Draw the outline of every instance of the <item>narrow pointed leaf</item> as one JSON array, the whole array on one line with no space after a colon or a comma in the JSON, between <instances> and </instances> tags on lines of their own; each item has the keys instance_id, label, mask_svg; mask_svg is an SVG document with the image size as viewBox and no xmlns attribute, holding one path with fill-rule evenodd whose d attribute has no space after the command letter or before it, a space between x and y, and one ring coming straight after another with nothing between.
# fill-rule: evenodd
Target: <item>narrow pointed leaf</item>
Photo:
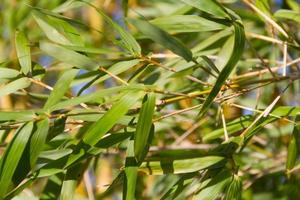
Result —
<instances>
[{"instance_id":1,"label":"narrow pointed leaf","mask_svg":"<svg viewBox=\"0 0 300 200\"><path fill-rule=\"evenodd\" d=\"M30 140L30 163L32 169L34 167L38 157L40 154L43 148L47 137L49 126L49 119L47 118L43 119L43 120L36 122L36 128L32 135L31 139Z\"/></svg>"},{"instance_id":2,"label":"narrow pointed leaf","mask_svg":"<svg viewBox=\"0 0 300 200\"><path fill-rule=\"evenodd\" d=\"M2 68L1 66L0 71L0 79L8 79L17 77L20 73L19 71L13 69L7 68Z\"/></svg>"},{"instance_id":3,"label":"narrow pointed leaf","mask_svg":"<svg viewBox=\"0 0 300 200\"><path fill-rule=\"evenodd\" d=\"M143 162L141 166L139 167L139 171L143 172L150 175L156 175L167 174L171 173L176 174L187 173L194 172L209 168L210 167L223 161L224 161L224 157L214 156L208 156L204 157L196 158L177 160L171 160L153 161L149 161Z\"/></svg>"},{"instance_id":4,"label":"narrow pointed leaf","mask_svg":"<svg viewBox=\"0 0 300 200\"><path fill-rule=\"evenodd\" d=\"M23 89L29 87L31 83L29 79L25 77L18 79L11 82L5 85L1 86L0 87L0 97L7 95L8 95L17 91L21 89Z\"/></svg>"},{"instance_id":5,"label":"narrow pointed leaf","mask_svg":"<svg viewBox=\"0 0 300 200\"><path fill-rule=\"evenodd\" d=\"M154 93L150 93L146 95L145 95L142 106L140 111L135 134L134 143L134 153L136 158L138 162L142 162L148 151L150 145L149 142L150 133L152 124L152 120L154 112L155 106L155 101L156 97Z\"/></svg>"},{"instance_id":6,"label":"narrow pointed leaf","mask_svg":"<svg viewBox=\"0 0 300 200\"><path fill-rule=\"evenodd\" d=\"M300 15L299 11L295 11L289 10L281 9L277 11L274 14L274 15L276 18L280 18L292 20L300 24Z\"/></svg>"},{"instance_id":7,"label":"narrow pointed leaf","mask_svg":"<svg viewBox=\"0 0 300 200\"><path fill-rule=\"evenodd\" d=\"M225 9L217 1L213 0L180 0L187 4L196 8L200 10L216 16L224 18L228 17L228 15Z\"/></svg>"},{"instance_id":8,"label":"narrow pointed leaf","mask_svg":"<svg viewBox=\"0 0 300 200\"><path fill-rule=\"evenodd\" d=\"M41 28L48 38L50 40L54 42L59 44L70 45L71 43L64 35L59 32L57 28L56 28L51 24L49 23L49 19L48 17L41 14L35 11L33 12L33 16L36 21L40 27Z\"/></svg>"},{"instance_id":9,"label":"narrow pointed leaf","mask_svg":"<svg viewBox=\"0 0 300 200\"><path fill-rule=\"evenodd\" d=\"M82 163L78 163L78 164L74 166L67 170L67 171L62 184L61 189L60 199L63 200L69 200L74 199L75 193L76 188L81 176L83 172L82 172L84 164Z\"/></svg>"},{"instance_id":10,"label":"narrow pointed leaf","mask_svg":"<svg viewBox=\"0 0 300 200\"><path fill-rule=\"evenodd\" d=\"M63 74L59 79L55 85L47 101L44 106L44 109L47 109L56 104L64 95L69 88L70 85L72 81L75 77L78 72L78 69L72 69L65 71Z\"/></svg>"},{"instance_id":11,"label":"narrow pointed leaf","mask_svg":"<svg viewBox=\"0 0 300 200\"><path fill-rule=\"evenodd\" d=\"M61 109L68 107L71 107L77 105L81 103L91 102L96 101L100 98L102 98L113 94L122 91L128 91L133 90L138 91L142 91L146 88L144 86L140 85L132 85L128 86L119 86L106 89L104 89L98 92L80 96L60 102L54 105L50 108L51 111Z\"/></svg>"},{"instance_id":12,"label":"narrow pointed leaf","mask_svg":"<svg viewBox=\"0 0 300 200\"><path fill-rule=\"evenodd\" d=\"M178 55L182 57L187 61L191 61L193 57L191 51L186 47L185 47L183 43L177 39L173 37L163 30L152 24L146 21L138 19L133 19L129 21L142 33L147 37L159 44L160 44L173 52Z\"/></svg>"},{"instance_id":13,"label":"narrow pointed leaf","mask_svg":"<svg viewBox=\"0 0 300 200\"><path fill-rule=\"evenodd\" d=\"M29 140L33 127L33 123L29 122L18 129L12 141L6 149L1 159L0 176L0 198L2 199L8 191L10 186L12 183L12 178L14 174L20 160L27 144Z\"/></svg>"},{"instance_id":14,"label":"narrow pointed leaf","mask_svg":"<svg viewBox=\"0 0 300 200\"><path fill-rule=\"evenodd\" d=\"M90 58L86 56L71 50L59 45L46 42L40 42L40 49L46 53L47 54L53 57L62 62L69 64L73 66L90 70L90 69L94 69L99 66L98 65L95 61Z\"/></svg>"},{"instance_id":15,"label":"narrow pointed leaf","mask_svg":"<svg viewBox=\"0 0 300 200\"><path fill-rule=\"evenodd\" d=\"M299 124L295 124L293 131L288 147L288 152L286 164L286 169L289 177L289 170L293 169L295 165L296 161L300 151L300 138L299 140L300 132L300 126ZM296 115L295 123L299 123L300 119L300 115L298 115L297 117Z\"/></svg>"},{"instance_id":16,"label":"narrow pointed leaf","mask_svg":"<svg viewBox=\"0 0 300 200\"><path fill-rule=\"evenodd\" d=\"M125 115L130 108L139 100L142 94L142 92L136 91L129 91L123 96L121 98L118 102L114 104L112 108L107 112L95 123L89 128L84 136L83 141L87 144L91 145L92 146L96 144L102 137L102 136L110 130L121 117Z\"/></svg>"},{"instance_id":17,"label":"narrow pointed leaf","mask_svg":"<svg viewBox=\"0 0 300 200\"><path fill-rule=\"evenodd\" d=\"M8 112L0 112L0 121L29 121L33 120L36 116L34 112L32 111L12 111Z\"/></svg>"},{"instance_id":18,"label":"narrow pointed leaf","mask_svg":"<svg viewBox=\"0 0 300 200\"><path fill-rule=\"evenodd\" d=\"M226 195L225 199L228 200L241 200L242 198L242 183L240 177L239 178L236 174L235 176L234 174L233 179L229 185L226 191Z\"/></svg>"},{"instance_id":19,"label":"narrow pointed leaf","mask_svg":"<svg viewBox=\"0 0 300 200\"><path fill-rule=\"evenodd\" d=\"M202 117L206 112L209 108L215 98L218 94L226 80L232 71L235 67L239 60L242 55L244 47L245 41L245 34L243 26L241 24L234 22L233 27L234 25L234 39L229 41L233 42L232 48L233 49L227 50L231 52L229 56L225 62L224 66L219 75L216 82L207 98L206 99L201 108L199 115L199 117Z\"/></svg>"},{"instance_id":20,"label":"narrow pointed leaf","mask_svg":"<svg viewBox=\"0 0 300 200\"><path fill-rule=\"evenodd\" d=\"M134 158L134 141L132 140L128 141L127 154L125 166L125 178L124 189L123 195L125 200L132 200L136 199L135 197L135 193L137 181L138 167L136 162Z\"/></svg>"},{"instance_id":21,"label":"narrow pointed leaf","mask_svg":"<svg viewBox=\"0 0 300 200\"><path fill-rule=\"evenodd\" d=\"M214 200L222 193L224 189L230 182L232 178L231 174L226 170L220 172L211 179L204 188L202 188L200 192L194 197L197 199L210 200Z\"/></svg>"},{"instance_id":22,"label":"narrow pointed leaf","mask_svg":"<svg viewBox=\"0 0 300 200\"><path fill-rule=\"evenodd\" d=\"M83 2L89 5L95 9L99 14L103 16L104 20L115 29L115 30L119 35L121 39L121 43L123 48L124 48L128 51L134 56L140 56L141 54L141 48L135 39L130 33L123 29L120 25L115 22L101 10L92 4L81 0Z\"/></svg>"},{"instance_id":23,"label":"narrow pointed leaf","mask_svg":"<svg viewBox=\"0 0 300 200\"><path fill-rule=\"evenodd\" d=\"M30 45L24 33L20 31L16 31L15 36L15 38L16 50L19 62L21 67L21 71L26 75L30 72L31 72L31 58L30 49Z\"/></svg>"},{"instance_id":24,"label":"narrow pointed leaf","mask_svg":"<svg viewBox=\"0 0 300 200\"><path fill-rule=\"evenodd\" d=\"M223 25L206 19L199 16L193 15L170 15L172 16L168 16L160 17L150 21L151 23L168 32L174 34L174 33L195 32L202 32L219 30L224 28L227 27Z\"/></svg>"}]
</instances>

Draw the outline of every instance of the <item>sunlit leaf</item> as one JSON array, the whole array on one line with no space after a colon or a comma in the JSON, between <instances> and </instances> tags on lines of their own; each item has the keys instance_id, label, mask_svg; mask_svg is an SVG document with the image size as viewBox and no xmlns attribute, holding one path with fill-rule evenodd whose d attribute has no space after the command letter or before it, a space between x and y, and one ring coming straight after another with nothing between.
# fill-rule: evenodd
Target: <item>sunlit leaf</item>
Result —
<instances>
[{"instance_id":1,"label":"sunlit leaf","mask_svg":"<svg viewBox=\"0 0 300 200\"><path fill-rule=\"evenodd\" d=\"M31 58L30 49L30 45L24 33L20 31L16 31L15 36L16 51L21 68L21 71L25 74L27 74L32 71L31 66Z\"/></svg>"},{"instance_id":2,"label":"sunlit leaf","mask_svg":"<svg viewBox=\"0 0 300 200\"><path fill-rule=\"evenodd\" d=\"M185 59L185 60L190 61L192 60L192 53L187 47L186 48L182 42L168 34L168 33L148 22L143 20L138 19L130 20L130 21L139 31L152 40L162 45L176 54L177 54Z\"/></svg>"}]
</instances>

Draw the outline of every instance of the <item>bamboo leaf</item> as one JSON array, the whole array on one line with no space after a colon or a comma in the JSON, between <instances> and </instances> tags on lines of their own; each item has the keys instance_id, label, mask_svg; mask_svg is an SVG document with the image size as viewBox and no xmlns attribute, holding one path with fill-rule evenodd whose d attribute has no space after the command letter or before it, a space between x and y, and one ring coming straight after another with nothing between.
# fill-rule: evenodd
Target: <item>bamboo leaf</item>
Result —
<instances>
[{"instance_id":1,"label":"bamboo leaf","mask_svg":"<svg viewBox=\"0 0 300 200\"><path fill-rule=\"evenodd\" d=\"M228 200L242 200L242 183L240 177L236 175L233 175L233 179L230 183L226 191L226 195L225 199Z\"/></svg>"},{"instance_id":2,"label":"bamboo leaf","mask_svg":"<svg viewBox=\"0 0 300 200\"><path fill-rule=\"evenodd\" d=\"M124 190L123 195L125 200L132 200L136 199L135 196L136 185L137 179L138 167L136 162L134 158L134 140L130 140L128 143L127 152L127 154L125 166L125 175Z\"/></svg>"},{"instance_id":3,"label":"bamboo leaf","mask_svg":"<svg viewBox=\"0 0 300 200\"><path fill-rule=\"evenodd\" d=\"M62 34L58 31L58 29L53 26L53 21L52 24L49 22L49 18L43 15L36 11L34 11L33 14L33 16L35 20L46 35L48 38L50 40L56 43L66 45L71 45L72 43Z\"/></svg>"},{"instance_id":4,"label":"bamboo leaf","mask_svg":"<svg viewBox=\"0 0 300 200\"><path fill-rule=\"evenodd\" d=\"M150 94L146 94L143 100L143 103L140 111L135 134L134 143L134 154L136 158L139 163L142 162L146 155L148 151L150 144L151 141L149 141L150 137L152 122L155 106L155 101L156 97L154 93L148 93Z\"/></svg>"},{"instance_id":5,"label":"bamboo leaf","mask_svg":"<svg viewBox=\"0 0 300 200\"><path fill-rule=\"evenodd\" d=\"M6 149L3 156L1 157L0 178L0 198L3 198L7 193L12 183L12 179L16 169L24 151L27 144L30 138L32 129L33 129L33 124L32 122L28 122L17 130L16 134L13 139L9 144L9 145Z\"/></svg>"},{"instance_id":6,"label":"bamboo leaf","mask_svg":"<svg viewBox=\"0 0 300 200\"><path fill-rule=\"evenodd\" d=\"M29 87L31 83L29 79L25 77L18 79L11 82L5 85L1 86L0 87L0 97L7 95L8 95L17 91L21 89L23 89Z\"/></svg>"},{"instance_id":7,"label":"bamboo leaf","mask_svg":"<svg viewBox=\"0 0 300 200\"><path fill-rule=\"evenodd\" d=\"M288 152L287 150L288 155L287 156L286 167L288 178L290 175L290 170L293 169L296 163L297 157L299 155L300 149L299 145L300 143L300 138L299 140L300 132L300 126L299 124L295 124L293 131L288 147ZM298 123L300 120L300 115L297 115L295 119L295 123Z\"/></svg>"},{"instance_id":8,"label":"bamboo leaf","mask_svg":"<svg viewBox=\"0 0 300 200\"><path fill-rule=\"evenodd\" d=\"M36 116L34 112L29 110L27 111L18 111L4 112L0 112L0 121L4 122L5 121L29 121L33 120Z\"/></svg>"},{"instance_id":9,"label":"bamboo leaf","mask_svg":"<svg viewBox=\"0 0 300 200\"><path fill-rule=\"evenodd\" d=\"M297 146L296 139L294 135L292 135L292 136L289 143L288 148L288 154L287 158L286 167L287 170L291 170L295 165L297 153Z\"/></svg>"},{"instance_id":10,"label":"bamboo leaf","mask_svg":"<svg viewBox=\"0 0 300 200\"><path fill-rule=\"evenodd\" d=\"M136 91L129 91L123 96L121 98L118 102L95 123L89 128L83 138L83 141L87 144L91 145L92 146L96 144L102 137L105 133L107 133L120 118L125 115L130 108L139 100L142 94L142 92Z\"/></svg>"},{"instance_id":11,"label":"bamboo leaf","mask_svg":"<svg viewBox=\"0 0 300 200\"><path fill-rule=\"evenodd\" d=\"M43 119L43 120L36 122L36 128L32 135L31 139L30 140L30 162L31 168L34 168L36 162L38 157L39 157L40 153L42 150L46 141L47 136L49 128L49 122L48 118Z\"/></svg>"},{"instance_id":12,"label":"bamboo leaf","mask_svg":"<svg viewBox=\"0 0 300 200\"><path fill-rule=\"evenodd\" d=\"M86 56L71 50L59 45L46 42L40 42L40 49L49 55L53 57L62 62L69 64L73 66L90 70L95 68L98 67L98 64L94 61L88 57Z\"/></svg>"},{"instance_id":13,"label":"bamboo leaf","mask_svg":"<svg viewBox=\"0 0 300 200\"><path fill-rule=\"evenodd\" d=\"M19 71L13 69L5 68L1 67L0 70L0 79L9 79L17 77L20 73Z\"/></svg>"},{"instance_id":14,"label":"bamboo leaf","mask_svg":"<svg viewBox=\"0 0 300 200\"><path fill-rule=\"evenodd\" d=\"M81 7L83 5L82 2L80 2L76 0L68 0L63 3L59 5L59 6L52 10L54 12L60 13L68 11L71 9L78 8L76 7Z\"/></svg>"},{"instance_id":15,"label":"bamboo leaf","mask_svg":"<svg viewBox=\"0 0 300 200\"><path fill-rule=\"evenodd\" d=\"M77 105L81 103L91 102L95 101L100 98L117 93L121 91L139 90L141 91L145 89L145 87L141 85L131 85L129 86L119 86L101 90L101 92L93 93L76 97L63 101L60 102L52 106L50 109L52 111L60 109L66 108Z\"/></svg>"},{"instance_id":16,"label":"bamboo leaf","mask_svg":"<svg viewBox=\"0 0 300 200\"><path fill-rule=\"evenodd\" d=\"M295 11L289 10L281 9L277 11L274 14L274 15L276 18L280 18L292 20L300 24L300 15L299 11Z\"/></svg>"},{"instance_id":17,"label":"bamboo leaf","mask_svg":"<svg viewBox=\"0 0 300 200\"><path fill-rule=\"evenodd\" d=\"M151 23L168 32L173 34L175 33L196 32L216 31L217 30L223 29L227 26L222 25L222 24L211 21L199 16L193 15L173 15L169 16L166 16L160 17L150 21Z\"/></svg>"},{"instance_id":18,"label":"bamboo leaf","mask_svg":"<svg viewBox=\"0 0 300 200\"><path fill-rule=\"evenodd\" d=\"M73 152L72 149L66 148L66 149L50 150L41 152L40 156L39 154L39 159L56 160L57 160L66 156L67 155L71 154Z\"/></svg>"},{"instance_id":19,"label":"bamboo leaf","mask_svg":"<svg viewBox=\"0 0 300 200\"><path fill-rule=\"evenodd\" d=\"M202 117L206 112L209 108L215 98L218 94L226 80L236 65L243 53L245 41L245 35L243 26L241 24L234 22L233 26L234 28L234 35L232 39L230 37L229 42L233 42L232 47L230 50L226 50L227 52L230 51L230 55L226 59L224 66L219 75L215 84L210 93L203 104L199 113L199 117Z\"/></svg>"},{"instance_id":20,"label":"bamboo leaf","mask_svg":"<svg viewBox=\"0 0 300 200\"><path fill-rule=\"evenodd\" d=\"M170 173L175 174L187 173L194 172L209 168L225 160L224 159L223 157L215 156L205 156L207 157L194 158L178 160L171 160L153 161L149 161L143 162L141 166L139 167L139 171L143 172L150 175L157 175L166 174Z\"/></svg>"},{"instance_id":21,"label":"bamboo leaf","mask_svg":"<svg viewBox=\"0 0 300 200\"><path fill-rule=\"evenodd\" d=\"M118 75L126 71L127 71L135 66L139 64L140 60L138 59L133 59L135 60L124 61L118 62L114 64L106 70L115 75ZM104 81L111 77L112 76L105 74L107 75L105 75L101 77L96 81L93 84L99 83Z\"/></svg>"},{"instance_id":22,"label":"bamboo leaf","mask_svg":"<svg viewBox=\"0 0 300 200\"><path fill-rule=\"evenodd\" d=\"M159 44L160 44L173 52L178 55L182 57L187 61L191 61L193 57L192 58L192 53L187 47L186 48L182 42L176 39L163 30L152 24L146 21L138 19L131 19L130 21L139 31L152 40Z\"/></svg>"},{"instance_id":23,"label":"bamboo leaf","mask_svg":"<svg viewBox=\"0 0 300 200\"><path fill-rule=\"evenodd\" d=\"M78 163L78 164L74 166L67 170L67 171L62 184L61 189L60 199L63 200L69 200L74 199L75 193L76 188L81 176L82 176L84 164L82 163Z\"/></svg>"},{"instance_id":24,"label":"bamboo leaf","mask_svg":"<svg viewBox=\"0 0 300 200\"><path fill-rule=\"evenodd\" d=\"M97 8L97 7L90 3L82 0L79 0L87 4L95 9L104 19L108 24L112 26L119 35L121 39L121 43L123 48L124 48L128 51L134 56L136 56L136 57L141 55L141 48L135 39L130 33L125 30L119 25L115 22L101 10Z\"/></svg>"},{"instance_id":25,"label":"bamboo leaf","mask_svg":"<svg viewBox=\"0 0 300 200\"><path fill-rule=\"evenodd\" d=\"M223 191L227 184L228 185L230 183L231 179L232 178L230 173L226 170L224 170L220 172L212 178L211 179L204 187L202 185L201 191L196 195L195 196L196 200L200 198L204 200L213 200L217 199L218 195L220 195Z\"/></svg>"},{"instance_id":26,"label":"bamboo leaf","mask_svg":"<svg viewBox=\"0 0 300 200\"><path fill-rule=\"evenodd\" d=\"M47 109L56 104L64 95L69 88L70 85L72 81L75 77L78 72L78 69L71 69L64 72L64 73L59 79L55 85L47 101L44 106L44 109Z\"/></svg>"},{"instance_id":27,"label":"bamboo leaf","mask_svg":"<svg viewBox=\"0 0 300 200\"><path fill-rule=\"evenodd\" d=\"M24 33L20 31L16 31L15 36L15 38L16 50L19 62L21 67L21 71L26 75L31 72L31 58L30 49L30 45Z\"/></svg>"},{"instance_id":28,"label":"bamboo leaf","mask_svg":"<svg viewBox=\"0 0 300 200\"><path fill-rule=\"evenodd\" d=\"M228 16L227 12L217 1L213 0L200 1L196 0L180 0L187 4L196 8L200 10L216 16L224 18L228 18Z\"/></svg>"}]
</instances>

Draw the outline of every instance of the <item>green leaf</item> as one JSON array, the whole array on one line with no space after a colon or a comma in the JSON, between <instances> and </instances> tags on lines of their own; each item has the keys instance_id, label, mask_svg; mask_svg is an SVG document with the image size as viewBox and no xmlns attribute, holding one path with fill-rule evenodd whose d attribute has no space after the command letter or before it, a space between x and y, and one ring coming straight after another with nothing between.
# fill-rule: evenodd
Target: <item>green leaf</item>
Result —
<instances>
[{"instance_id":1,"label":"green leaf","mask_svg":"<svg viewBox=\"0 0 300 200\"><path fill-rule=\"evenodd\" d=\"M245 34L243 26L240 23L234 22L233 27L234 25L234 34L233 38L229 38L228 42L233 43L231 49L226 49L226 52L224 52L228 56L224 62L224 66L219 75L215 84L212 89L210 93L203 104L199 113L199 117L202 117L207 111L215 98L218 94L226 80L238 62L243 53L245 42ZM226 53L230 51L230 55L227 54L229 53Z\"/></svg>"},{"instance_id":2,"label":"green leaf","mask_svg":"<svg viewBox=\"0 0 300 200\"><path fill-rule=\"evenodd\" d=\"M64 47L71 50L78 52L86 53L91 54L99 54L110 55L108 54L115 55L120 55L125 54L119 51L114 50L116 49L104 48L93 47L83 46L67 45L63 45L63 47Z\"/></svg>"},{"instance_id":3,"label":"green leaf","mask_svg":"<svg viewBox=\"0 0 300 200\"><path fill-rule=\"evenodd\" d=\"M132 200L136 199L135 196L136 184L138 171L138 167L136 162L134 159L134 142L133 140L129 140L127 150L127 154L125 166L125 175L124 190L123 195L125 200Z\"/></svg>"},{"instance_id":4,"label":"green leaf","mask_svg":"<svg viewBox=\"0 0 300 200\"><path fill-rule=\"evenodd\" d=\"M82 38L80 33L78 32L76 28L75 28L68 22L64 20L58 18L54 18L52 21L56 24L58 25L56 26L64 31L62 31L69 42L70 40L71 46L75 45L79 46L84 47L84 43L83 38Z\"/></svg>"},{"instance_id":5,"label":"green leaf","mask_svg":"<svg viewBox=\"0 0 300 200\"><path fill-rule=\"evenodd\" d=\"M54 12L60 13L68 11L75 8L80 7L84 4L83 3L76 0L68 0L63 3L59 5L59 6L52 10Z\"/></svg>"},{"instance_id":6,"label":"green leaf","mask_svg":"<svg viewBox=\"0 0 300 200\"><path fill-rule=\"evenodd\" d=\"M77 163L79 164L75 165L69 169L67 171L62 184L61 189L60 199L63 200L70 200L74 199L75 192L77 185L80 180L80 178L82 175L84 167L84 164L82 163Z\"/></svg>"},{"instance_id":7,"label":"green leaf","mask_svg":"<svg viewBox=\"0 0 300 200\"><path fill-rule=\"evenodd\" d=\"M292 136L289 143L288 148L288 154L287 158L286 167L287 170L291 170L295 165L297 154L297 146L296 139L294 135L292 135Z\"/></svg>"},{"instance_id":8,"label":"green leaf","mask_svg":"<svg viewBox=\"0 0 300 200\"><path fill-rule=\"evenodd\" d=\"M130 69L139 64L140 60L138 59L133 59L135 60L124 61L118 62L114 64L106 70L115 75L118 75L129 70ZM106 74L98 79L94 84L97 83L99 83L105 80L106 80L112 76Z\"/></svg>"},{"instance_id":9,"label":"green leaf","mask_svg":"<svg viewBox=\"0 0 300 200\"><path fill-rule=\"evenodd\" d=\"M123 132L125 133L120 133L108 134L103 137L103 138L94 146L98 148L104 148L102 149L108 148L121 142L133 136L133 132Z\"/></svg>"},{"instance_id":10,"label":"green leaf","mask_svg":"<svg viewBox=\"0 0 300 200\"><path fill-rule=\"evenodd\" d=\"M202 184L201 190L195 197L195 199L211 200L215 200L223 191L226 186L227 185L229 184L232 178L231 174L226 170L220 172L211 179L210 180L203 188Z\"/></svg>"},{"instance_id":11,"label":"green leaf","mask_svg":"<svg viewBox=\"0 0 300 200\"><path fill-rule=\"evenodd\" d=\"M73 66L78 67L89 70L97 68L99 65L94 61L88 57L59 45L46 42L40 42L40 49L49 55L53 57L62 62L69 64Z\"/></svg>"},{"instance_id":12,"label":"green leaf","mask_svg":"<svg viewBox=\"0 0 300 200\"><path fill-rule=\"evenodd\" d=\"M7 68L5 68L1 67L0 70L0 79L9 79L17 77L20 73L19 71L13 69Z\"/></svg>"},{"instance_id":13,"label":"green leaf","mask_svg":"<svg viewBox=\"0 0 300 200\"><path fill-rule=\"evenodd\" d=\"M228 18L228 15L226 10L225 9L221 4L214 0L180 0L183 2L200 10L216 16L224 18Z\"/></svg>"},{"instance_id":14,"label":"green leaf","mask_svg":"<svg viewBox=\"0 0 300 200\"><path fill-rule=\"evenodd\" d=\"M220 72L218 68L217 68L213 62L214 61L212 61L206 56L201 56L201 58L205 61L206 65L209 65L207 66L211 68L218 74L220 74Z\"/></svg>"},{"instance_id":15,"label":"green leaf","mask_svg":"<svg viewBox=\"0 0 300 200\"><path fill-rule=\"evenodd\" d=\"M41 152L40 156L39 154L39 159L56 160L57 160L66 156L67 155L71 154L73 152L72 149L66 148L66 149L50 150Z\"/></svg>"},{"instance_id":16,"label":"green leaf","mask_svg":"<svg viewBox=\"0 0 300 200\"><path fill-rule=\"evenodd\" d=\"M0 121L32 121L36 116L34 112L29 110L27 111L18 111L4 112L0 112Z\"/></svg>"},{"instance_id":17,"label":"green leaf","mask_svg":"<svg viewBox=\"0 0 300 200\"><path fill-rule=\"evenodd\" d=\"M80 1L85 3L94 8L99 14L103 16L104 20L115 29L115 30L119 35L121 39L121 43L123 48L124 48L128 51L134 56L140 56L141 54L141 48L135 39L130 33L125 30L119 25L115 22L101 10L92 4L91 3L80 0Z\"/></svg>"},{"instance_id":18,"label":"green leaf","mask_svg":"<svg viewBox=\"0 0 300 200\"><path fill-rule=\"evenodd\" d=\"M296 161L300 151L300 146L299 148L300 140L299 138L300 134L300 124L295 124L293 131L288 147L288 152L287 150L288 156L287 154L286 168L288 176L290 175L289 172L290 170L294 168ZM300 119L300 115L298 115L295 120L295 123L299 123Z\"/></svg>"},{"instance_id":19,"label":"green leaf","mask_svg":"<svg viewBox=\"0 0 300 200\"><path fill-rule=\"evenodd\" d=\"M146 94L143 100L143 103L140 111L136 129L134 141L134 154L136 158L139 163L142 162L146 155L148 151L150 144L151 141L149 141L150 137L152 122L153 115L155 110L155 105L156 95L153 93L148 93L150 94Z\"/></svg>"},{"instance_id":20,"label":"green leaf","mask_svg":"<svg viewBox=\"0 0 300 200\"><path fill-rule=\"evenodd\" d=\"M21 89L27 88L31 83L29 79L25 77L18 79L11 82L5 85L1 86L0 87L0 97L7 95L8 95L17 91Z\"/></svg>"},{"instance_id":21,"label":"green leaf","mask_svg":"<svg viewBox=\"0 0 300 200\"><path fill-rule=\"evenodd\" d=\"M253 119L249 116L243 116L241 117L231 121L226 124L226 128L229 135L244 129L244 128L249 126L251 124L252 120ZM203 140L204 142L208 142L218 138L224 136L224 128L222 127L217 129L216 129L208 133L203 136Z\"/></svg>"},{"instance_id":22,"label":"green leaf","mask_svg":"<svg viewBox=\"0 0 300 200\"><path fill-rule=\"evenodd\" d=\"M194 55L197 55L197 53L201 52L205 49L212 45L217 43L220 39L221 40L226 37L232 34L232 30L231 28L227 28L225 29L214 34L213 34L206 39L202 41L193 48L192 51Z\"/></svg>"},{"instance_id":23,"label":"green leaf","mask_svg":"<svg viewBox=\"0 0 300 200\"><path fill-rule=\"evenodd\" d=\"M176 54L182 57L187 61L191 61L193 58L192 52L186 47L184 45L182 42L176 39L163 30L157 27L146 21L138 19L131 19L130 22L142 33L147 37L170 50Z\"/></svg>"},{"instance_id":24,"label":"green leaf","mask_svg":"<svg viewBox=\"0 0 300 200\"><path fill-rule=\"evenodd\" d=\"M31 168L34 168L36 162L43 148L47 137L49 126L49 119L47 118L44 119L35 123L36 127L36 128L34 131L30 140L30 162Z\"/></svg>"},{"instance_id":25,"label":"green leaf","mask_svg":"<svg viewBox=\"0 0 300 200\"><path fill-rule=\"evenodd\" d=\"M217 30L224 29L226 26L223 25L199 16L193 15L173 15L169 16L166 16L160 17L150 21L151 23L168 32L173 34L176 33L197 32L215 31Z\"/></svg>"},{"instance_id":26,"label":"green leaf","mask_svg":"<svg viewBox=\"0 0 300 200\"><path fill-rule=\"evenodd\" d=\"M62 74L62 75L58 80L55 85L47 101L44 106L44 109L48 109L52 106L59 102L61 98L62 98L69 88L70 85L72 81L75 77L79 70L77 69L71 69L66 71Z\"/></svg>"},{"instance_id":27,"label":"green leaf","mask_svg":"<svg viewBox=\"0 0 300 200\"><path fill-rule=\"evenodd\" d=\"M300 7L299 2L296 1L298 0L286 0L286 2L291 9L295 11L299 11L298 12L300 11Z\"/></svg>"},{"instance_id":28,"label":"green leaf","mask_svg":"<svg viewBox=\"0 0 300 200\"><path fill-rule=\"evenodd\" d=\"M16 31L15 36L15 40L16 50L19 62L21 67L21 71L26 75L31 72L31 58L30 49L30 45L24 33L20 31Z\"/></svg>"},{"instance_id":29,"label":"green leaf","mask_svg":"<svg viewBox=\"0 0 300 200\"><path fill-rule=\"evenodd\" d=\"M78 160L82 158L91 147L95 146L110 129L120 120L135 103L139 100L143 93L144 92L138 91L131 91L127 92L121 97L119 101L114 104L111 109L104 114L98 121L91 125L85 133L81 142L77 146L74 153L68 158L67 166L71 165Z\"/></svg>"},{"instance_id":30,"label":"green leaf","mask_svg":"<svg viewBox=\"0 0 300 200\"><path fill-rule=\"evenodd\" d=\"M276 18L280 18L292 20L300 24L300 15L299 11L295 11L289 10L281 9L277 11L274 14L274 15Z\"/></svg>"},{"instance_id":31,"label":"green leaf","mask_svg":"<svg viewBox=\"0 0 300 200\"><path fill-rule=\"evenodd\" d=\"M32 129L33 129L33 122L29 122L19 128L16 132L16 134L13 139L9 144L4 153L4 154L1 159L0 176L0 198L3 198L10 188L12 181L13 176L24 151L27 144L30 138Z\"/></svg>"},{"instance_id":32,"label":"green leaf","mask_svg":"<svg viewBox=\"0 0 300 200\"><path fill-rule=\"evenodd\" d=\"M101 92L98 92L80 96L60 102L52 106L50 109L52 111L60 109L68 108L79 104L81 103L92 102L97 100L100 98L102 98L115 93L122 91L130 90L131 89L136 90L137 88L138 87L126 86L116 86L118 87L114 87L106 89L101 90ZM141 86L141 90L143 89Z\"/></svg>"},{"instance_id":33,"label":"green leaf","mask_svg":"<svg viewBox=\"0 0 300 200\"><path fill-rule=\"evenodd\" d=\"M228 200L242 200L242 183L240 177L236 175L233 175L233 179L229 185L226 191L226 195L225 199Z\"/></svg>"},{"instance_id":34,"label":"green leaf","mask_svg":"<svg viewBox=\"0 0 300 200\"><path fill-rule=\"evenodd\" d=\"M46 35L48 38L50 40L56 43L66 45L70 45L72 44L64 35L60 33L56 27L54 27L54 23L53 22L51 23L48 17L45 16L36 11L33 11L33 16L35 20Z\"/></svg>"},{"instance_id":35,"label":"green leaf","mask_svg":"<svg viewBox=\"0 0 300 200\"><path fill-rule=\"evenodd\" d=\"M141 166L139 167L139 171L143 172L150 175L154 175L169 174L169 173L176 174L187 173L194 172L209 168L215 165L224 161L224 158L219 156L205 156L207 157L194 158L178 160L167 160L169 159L158 161L149 161L143 162Z\"/></svg>"},{"instance_id":36,"label":"green leaf","mask_svg":"<svg viewBox=\"0 0 300 200\"><path fill-rule=\"evenodd\" d=\"M130 108L138 101L143 93L139 91L130 91L124 94L118 102L114 104L112 108L107 112L95 123L88 129L83 138L84 143L88 144L92 146L96 144L103 136L106 133L110 130L121 117L125 115Z\"/></svg>"}]
</instances>

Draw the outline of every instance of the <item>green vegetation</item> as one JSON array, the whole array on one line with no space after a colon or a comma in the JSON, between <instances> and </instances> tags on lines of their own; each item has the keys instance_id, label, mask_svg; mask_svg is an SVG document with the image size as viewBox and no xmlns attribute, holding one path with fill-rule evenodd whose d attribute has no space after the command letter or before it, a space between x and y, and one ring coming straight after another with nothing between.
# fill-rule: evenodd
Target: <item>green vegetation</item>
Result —
<instances>
[{"instance_id":1,"label":"green vegetation","mask_svg":"<svg viewBox=\"0 0 300 200\"><path fill-rule=\"evenodd\" d=\"M300 199L300 31L300 5L298 0L273 1L265 0L147 0L114 1L110 0L4 0L0 5L0 50L0 200L51 199L71 200L120 199L132 200L137 199L192 199L203 200L224 199L229 200Z\"/></svg>"}]
</instances>

